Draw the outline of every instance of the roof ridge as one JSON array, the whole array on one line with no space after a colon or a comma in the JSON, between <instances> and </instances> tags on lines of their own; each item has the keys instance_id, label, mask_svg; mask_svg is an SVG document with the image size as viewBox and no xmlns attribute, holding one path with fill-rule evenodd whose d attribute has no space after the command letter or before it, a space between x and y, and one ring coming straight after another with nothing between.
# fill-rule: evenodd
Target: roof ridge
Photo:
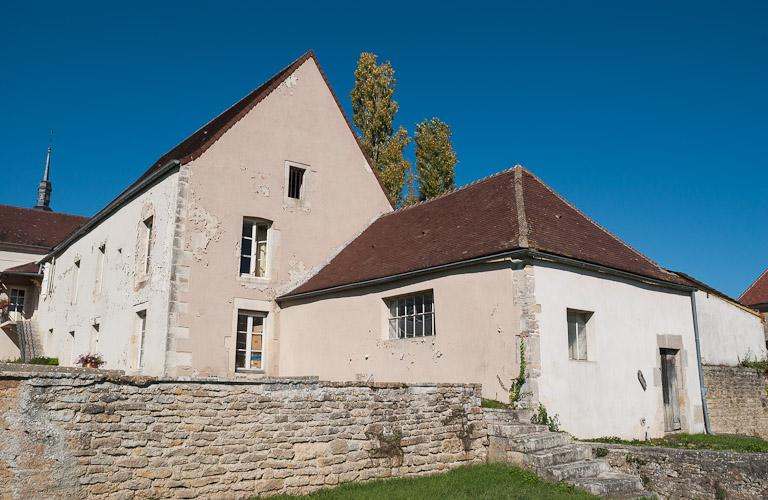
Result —
<instances>
[{"instance_id":1,"label":"roof ridge","mask_svg":"<svg viewBox=\"0 0 768 500\"><path fill-rule=\"evenodd\" d=\"M420 201L411 205L401 207L397 209L382 215L381 217L383 217L398 213L424 205L436 200L449 196L466 189L494 178L513 171L516 169L523 168L521 164L516 164L516 165L475 180L461 186L445 192L426 200Z\"/></svg>"},{"instance_id":2,"label":"roof ridge","mask_svg":"<svg viewBox=\"0 0 768 500\"><path fill-rule=\"evenodd\" d=\"M635 254L649 262L664 274L672 275L676 274L669 271L650 258L627 243L594 220L561 195L536 175L530 171L521 167L530 175L550 192L559 199L587 220L603 231L615 240Z\"/></svg>"},{"instance_id":3,"label":"roof ridge","mask_svg":"<svg viewBox=\"0 0 768 500\"><path fill-rule=\"evenodd\" d=\"M515 202L515 208L518 224L518 245L523 248L529 248L529 242L528 237L529 235L529 229L527 216L525 208L523 189L522 175L525 170L521 165L520 168L514 167L513 187Z\"/></svg>"},{"instance_id":4,"label":"roof ridge","mask_svg":"<svg viewBox=\"0 0 768 500\"><path fill-rule=\"evenodd\" d=\"M741 301L743 297L747 295L747 293L751 291L767 274L768 276L768 268L766 268L764 272L758 276L758 277L739 297L739 301Z\"/></svg>"}]
</instances>

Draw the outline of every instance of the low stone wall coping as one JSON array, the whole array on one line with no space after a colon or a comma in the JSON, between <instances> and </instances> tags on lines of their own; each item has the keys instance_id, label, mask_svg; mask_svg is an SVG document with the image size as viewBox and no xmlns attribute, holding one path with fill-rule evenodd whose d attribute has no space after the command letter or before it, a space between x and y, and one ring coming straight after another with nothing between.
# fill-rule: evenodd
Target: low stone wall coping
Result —
<instances>
[{"instance_id":1,"label":"low stone wall coping","mask_svg":"<svg viewBox=\"0 0 768 500\"><path fill-rule=\"evenodd\" d=\"M222 377L158 377L135 375L126 375L123 371L101 370L86 368L58 367L52 366L39 369L39 365L14 365L22 368L7 368L8 363L0 363L0 378L27 379L87 379L142 386L157 384L181 383L200 384L262 385L289 384L309 384L335 388L352 387L367 387L377 389L393 389L426 387L448 387L457 388L480 389L482 384L462 383L418 383L347 381L329 381L321 380L316 376L290 377L266 377L252 378L236 377L232 378Z\"/></svg>"}]
</instances>

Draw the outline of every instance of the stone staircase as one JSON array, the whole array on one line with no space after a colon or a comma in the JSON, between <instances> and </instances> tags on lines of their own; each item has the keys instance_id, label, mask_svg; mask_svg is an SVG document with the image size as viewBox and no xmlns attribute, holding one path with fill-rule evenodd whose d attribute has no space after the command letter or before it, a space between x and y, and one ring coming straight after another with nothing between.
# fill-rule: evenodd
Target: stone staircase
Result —
<instances>
[{"instance_id":1,"label":"stone staircase","mask_svg":"<svg viewBox=\"0 0 768 500\"><path fill-rule=\"evenodd\" d=\"M16 322L16 329L19 341L20 355L23 362L26 362L33 358L43 354L39 330L35 321L31 319L23 319Z\"/></svg>"},{"instance_id":2,"label":"stone staircase","mask_svg":"<svg viewBox=\"0 0 768 500\"><path fill-rule=\"evenodd\" d=\"M546 426L529 423L534 411L529 409L508 410L502 409L483 409L488 428L489 442L489 461L510 463L525 468L534 470L542 478L552 481L564 481L586 490L598 496L610 498L627 498L654 497L643 489L642 481L639 477L619 472L614 472L606 460L593 457L591 445L575 442L571 436L563 432L550 432Z\"/></svg>"}]
</instances>

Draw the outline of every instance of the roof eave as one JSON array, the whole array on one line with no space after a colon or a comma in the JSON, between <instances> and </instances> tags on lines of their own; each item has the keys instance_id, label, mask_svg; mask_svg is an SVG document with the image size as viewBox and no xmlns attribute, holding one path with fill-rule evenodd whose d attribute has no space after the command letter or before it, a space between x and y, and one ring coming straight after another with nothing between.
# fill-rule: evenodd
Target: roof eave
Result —
<instances>
[{"instance_id":1,"label":"roof eave","mask_svg":"<svg viewBox=\"0 0 768 500\"><path fill-rule=\"evenodd\" d=\"M146 189L153 185L175 169L179 168L180 164L179 160L174 159L169 162L134 186L122 193L94 216L85 224L71 234L49 252L41 259L37 263L42 263L59 254L80 238L91 230L112 214Z\"/></svg>"},{"instance_id":2,"label":"roof eave","mask_svg":"<svg viewBox=\"0 0 768 500\"><path fill-rule=\"evenodd\" d=\"M501 258L518 258L560 263L570 267L574 267L650 285L688 293L697 289L694 287L653 278L589 262L527 248L522 248L513 250L417 270L377 278L294 294L289 292L276 298L277 302L284 302L306 298L311 298L327 294L392 282L404 279L489 261Z\"/></svg>"}]
</instances>

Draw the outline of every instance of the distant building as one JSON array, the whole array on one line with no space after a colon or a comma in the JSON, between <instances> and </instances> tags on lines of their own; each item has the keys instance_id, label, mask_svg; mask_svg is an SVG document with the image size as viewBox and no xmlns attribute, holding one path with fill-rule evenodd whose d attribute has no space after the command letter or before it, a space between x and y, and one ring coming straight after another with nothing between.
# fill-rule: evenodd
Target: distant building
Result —
<instances>
[{"instance_id":1,"label":"distant building","mask_svg":"<svg viewBox=\"0 0 768 500\"><path fill-rule=\"evenodd\" d=\"M37 309L39 294L43 275L39 261L69 234L87 222L88 218L79 216L53 212L50 206L50 198L52 187L50 180L51 149L49 146L43 177L38 188L38 196L35 208L23 208L4 205L0 205L0 295L6 297L7 306L0 308L0 360L19 358L26 339L27 354L31 355L41 347L32 345L31 340L40 336L32 334L33 324L29 320ZM26 330L27 336L22 335Z\"/></svg>"},{"instance_id":2,"label":"distant building","mask_svg":"<svg viewBox=\"0 0 768 500\"><path fill-rule=\"evenodd\" d=\"M364 154L313 53L307 53L161 157L141 177L81 227L59 241L39 262L45 265L34 320L43 352L67 365L88 351L102 353L108 368L146 375L243 377L316 375L333 380L482 383L484 397L508 401L510 381L519 375L522 348L526 358L526 394L559 415L564 428L578 436L616 435L626 437L656 436L675 431L702 432L704 425L702 389L699 379L701 363L734 364L745 351L764 352L761 317L694 279L666 270L591 220L527 169L518 166L414 206L393 211L370 161Z\"/></svg>"},{"instance_id":3,"label":"distant building","mask_svg":"<svg viewBox=\"0 0 768 500\"><path fill-rule=\"evenodd\" d=\"M765 319L765 325L766 345L768 348L768 268L742 295L738 300L742 303L762 313Z\"/></svg>"}]
</instances>

